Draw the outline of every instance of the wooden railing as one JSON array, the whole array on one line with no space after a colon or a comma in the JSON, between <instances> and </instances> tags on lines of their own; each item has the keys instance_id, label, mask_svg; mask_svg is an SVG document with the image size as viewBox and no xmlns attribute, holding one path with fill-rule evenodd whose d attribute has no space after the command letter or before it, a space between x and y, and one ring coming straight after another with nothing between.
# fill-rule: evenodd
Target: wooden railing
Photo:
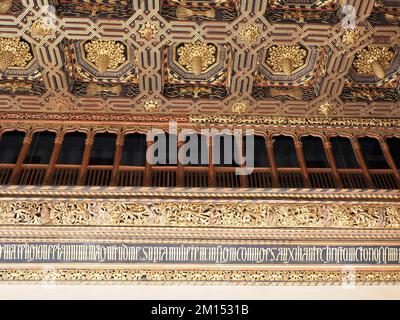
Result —
<instances>
[{"instance_id":1,"label":"wooden railing","mask_svg":"<svg viewBox=\"0 0 400 320\"><path fill-rule=\"evenodd\" d=\"M374 186L378 189L395 189L399 188L393 175L393 171L390 169L380 169L378 170L369 170Z\"/></svg>"},{"instance_id":2,"label":"wooden railing","mask_svg":"<svg viewBox=\"0 0 400 320\"><path fill-rule=\"evenodd\" d=\"M117 173L117 185L120 186L129 186L136 187L143 186L144 184L144 173L145 169L144 167L140 167L120 166Z\"/></svg>"},{"instance_id":3,"label":"wooden railing","mask_svg":"<svg viewBox=\"0 0 400 320\"><path fill-rule=\"evenodd\" d=\"M158 166L154 166L153 168L152 166L151 186L154 187L176 187L177 183L177 176L176 167Z\"/></svg>"},{"instance_id":4,"label":"wooden railing","mask_svg":"<svg viewBox=\"0 0 400 320\"><path fill-rule=\"evenodd\" d=\"M132 187L150 186L157 187L197 187L206 188L212 186L224 188L237 188L241 187L258 188L270 188L274 187L285 188L300 188L305 187L304 176L301 168L277 168L275 172L270 168L255 168L251 174L245 177L236 174L237 167L214 167L215 175L210 175L210 167L182 166L183 174L179 175L179 166L153 166L149 172L146 167L130 166L88 166L81 183L87 186L111 186L109 185ZM337 182L341 182L341 187L348 189L364 189L368 188L385 189L399 189L398 183L392 169L369 169L366 174L362 168L350 169L337 169L336 179L332 168L307 168L310 188L339 188ZM45 185L43 184L73 186L78 184L81 171L81 165L71 165L55 164L49 176L49 164L22 164L21 168L13 178L14 184L25 185ZM0 164L0 185L8 185L15 169L15 164ZM209 179L214 176L214 183Z\"/></svg>"},{"instance_id":5,"label":"wooden railing","mask_svg":"<svg viewBox=\"0 0 400 320\"><path fill-rule=\"evenodd\" d=\"M236 174L236 169L240 169L239 168L231 167L217 167L215 168L216 174L216 185L217 187L226 188L238 188L241 186L240 183L240 176Z\"/></svg>"},{"instance_id":6,"label":"wooden railing","mask_svg":"<svg viewBox=\"0 0 400 320\"><path fill-rule=\"evenodd\" d=\"M113 167L111 166L88 166L84 181L84 185L89 186L109 186L111 183L112 173Z\"/></svg>"},{"instance_id":7,"label":"wooden railing","mask_svg":"<svg viewBox=\"0 0 400 320\"><path fill-rule=\"evenodd\" d=\"M184 187L200 187L205 188L209 186L209 179L208 174L209 170L208 167L184 167Z\"/></svg>"},{"instance_id":8,"label":"wooden railing","mask_svg":"<svg viewBox=\"0 0 400 320\"><path fill-rule=\"evenodd\" d=\"M272 178L271 169L269 168L254 168L253 172L248 176L248 186L251 188L272 188L273 184L272 182Z\"/></svg>"},{"instance_id":9,"label":"wooden railing","mask_svg":"<svg viewBox=\"0 0 400 320\"><path fill-rule=\"evenodd\" d=\"M312 188L335 188L335 182L333 177L333 173L331 168L309 168L307 169L310 179L310 183Z\"/></svg>"},{"instance_id":10,"label":"wooden railing","mask_svg":"<svg viewBox=\"0 0 400 320\"><path fill-rule=\"evenodd\" d=\"M279 178L279 184L281 188L300 188L304 187L304 183L302 173L300 168L278 168L277 170Z\"/></svg>"},{"instance_id":11,"label":"wooden railing","mask_svg":"<svg viewBox=\"0 0 400 320\"><path fill-rule=\"evenodd\" d=\"M365 179L364 174L362 169L338 169L339 174L344 188L353 189L363 189L367 188L367 185Z\"/></svg>"},{"instance_id":12,"label":"wooden railing","mask_svg":"<svg viewBox=\"0 0 400 320\"><path fill-rule=\"evenodd\" d=\"M19 185L41 185L44 183L44 179L47 171L48 165L46 164L23 164L21 170L20 174L18 178L17 183Z\"/></svg>"},{"instance_id":13,"label":"wooden railing","mask_svg":"<svg viewBox=\"0 0 400 320\"><path fill-rule=\"evenodd\" d=\"M15 166L14 164L1 164L0 171L0 185L6 185L8 184L12 173Z\"/></svg>"},{"instance_id":14,"label":"wooden railing","mask_svg":"<svg viewBox=\"0 0 400 320\"><path fill-rule=\"evenodd\" d=\"M81 165L56 165L54 171L54 172L51 183L53 185L61 186L64 185L68 186L72 186L76 185L79 177Z\"/></svg>"}]
</instances>

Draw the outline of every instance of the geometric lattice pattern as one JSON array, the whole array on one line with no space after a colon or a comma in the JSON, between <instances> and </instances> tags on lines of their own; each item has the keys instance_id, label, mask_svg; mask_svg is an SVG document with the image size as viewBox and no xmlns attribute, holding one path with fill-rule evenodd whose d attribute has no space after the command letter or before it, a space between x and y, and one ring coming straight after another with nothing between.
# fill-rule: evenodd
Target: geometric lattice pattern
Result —
<instances>
[{"instance_id":1,"label":"geometric lattice pattern","mask_svg":"<svg viewBox=\"0 0 400 320\"><path fill-rule=\"evenodd\" d=\"M321 116L319 107L328 101L335 106L331 116L344 117L400 117L399 71L400 13L394 1L352 0L346 2L330 0L306 1L222 0L218 1L140 0L93 1L79 0L24 0L10 2L10 6L1 12L0 37L17 37L29 43L32 49L33 60L28 70L11 68L1 72L0 89L0 111L17 112L108 113L148 113L144 107L147 100L158 101L160 114L232 114L232 104L245 100L247 107L242 114L276 116ZM195 42L210 44L227 52L224 60L219 61L223 67L203 94L199 93L197 79L180 78L185 91L170 90L170 82L165 71L178 56L168 58L168 48ZM267 47L289 45L305 47L310 55L301 78L296 73L289 77L278 77L261 72L260 58ZM83 44L96 40L120 42L125 46L126 64L117 71L104 74L96 72L95 68L85 68L84 57L76 54ZM354 70L353 63L360 51L368 47L387 47L394 51L395 56L384 78L368 82L359 78ZM345 41L349 31L344 26L350 17L357 26L357 36ZM350 16L343 4L352 5ZM53 104L54 99L63 100L65 104ZM312 52L318 53L312 60ZM206 92L212 92L211 99Z\"/></svg>"}]
</instances>

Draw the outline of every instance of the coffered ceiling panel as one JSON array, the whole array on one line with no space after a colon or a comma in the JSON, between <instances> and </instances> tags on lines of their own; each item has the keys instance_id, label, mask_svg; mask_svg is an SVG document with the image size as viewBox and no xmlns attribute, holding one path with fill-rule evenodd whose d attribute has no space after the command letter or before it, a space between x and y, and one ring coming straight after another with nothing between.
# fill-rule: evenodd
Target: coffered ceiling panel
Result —
<instances>
[{"instance_id":1,"label":"coffered ceiling panel","mask_svg":"<svg viewBox=\"0 0 400 320\"><path fill-rule=\"evenodd\" d=\"M242 114L272 116L365 117L400 117L400 61L399 44L400 40L399 1L347 0L279 0L275 1L253 0L151 0L147 1L131 0L5 0L0 3L0 111L8 112L81 113L118 114L128 113L150 114Z\"/></svg>"}]
</instances>

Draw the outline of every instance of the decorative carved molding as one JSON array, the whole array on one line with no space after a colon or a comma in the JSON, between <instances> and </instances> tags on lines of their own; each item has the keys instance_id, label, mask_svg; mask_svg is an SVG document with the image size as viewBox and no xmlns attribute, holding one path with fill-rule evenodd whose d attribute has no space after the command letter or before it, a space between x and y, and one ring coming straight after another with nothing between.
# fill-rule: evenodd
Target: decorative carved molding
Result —
<instances>
[{"instance_id":1,"label":"decorative carved molding","mask_svg":"<svg viewBox=\"0 0 400 320\"><path fill-rule=\"evenodd\" d=\"M240 102L236 102L231 106L231 110L235 113L240 114L246 112L246 111L248 108L247 103L244 101L238 101Z\"/></svg>"},{"instance_id":2,"label":"decorative carved molding","mask_svg":"<svg viewBox=\"0 0 400 320\"><path fill-rule=\"evenodd\" d=\"M259 228L286 227L296 228L307 227L358 228L395 229L400 227L400 207L396 205L383 204L377 205L350 204L298 203L293 204L287 203L272 204L268 203L242 203L233 201L229 203L207 202L186 202L177 198L174 203L168 202L154 202L150 204L142 201L133 202L119 201L89 201L85 200L49 201L32 200L16 201L0 201L1 224L37 224L75 226L89 225L108 226L151 226L174 227L215 227L244 228L255 227Z\"/></svg>"},{"instance_id":3,"label":"decorative carved molding","mask_svg":"<svg viewBox=\"0 0 400 320\"><path fill-rule=\"evenodd\" d=\"M358 40L361 36L361 33L359 29L358 28L354 28L352 29L350 28L345 30L342 36L342 43L347 46L353 46Z\"/></svg>"},{"instance_id":4,"label":"decorative carved molding","mask_svg":"<svg viewBox=\"0 0 400 320\"><path fill-rule=\"evenodd\" d=\"M49 24L48 22L42 19L41 19L34 21L31 27L32 32L39 38L39 37L43 37L54 34L53 33L53 29Z\"/></svg>"},{"instance_id":5,"label":"decorative carved molding","mask_svg":"<svg viewBox=\"0 0 400 320\"><path fill-rule=\"evenodd\" d=\"M308 118L286 117L250 116L211 115L189 115L189 123L206 124L222 124L245 125L298 125L313 125L336 126L372 127L396 127L400 126L400 119L390 119L368 118L328 118L319 117L321 118L313 117Z\"/></svg>"},{"instance_id":6,"label":"decorative carved molding","mask_svg":"<svg viewBox=\"0 0 400 320\"><path fill-rule=\"evenodd\" d=\"M329 102L326 102L318 107L318 111L321 115L326 116L326 117L331 115L331 114L334 110L335 109L335 105Z\"/></svg>"},{"instance_id":7,"label":"decorative carved molding","mask_svg":"<svg viewBox=\"0 0 400 320\"><path fill-rule=\"evenodd\" d=\"M229 269L221 270L212 270L200 268L196 270L190 269L159 270L140 268L142 269L109 269L83 268L79 269L57 268L48 270L44 269L36 269L11 268L0 270L0 282L19 282L34 283L52 281L59 283L105 283L109 284L128 283L152 284L157 283L178 283L205 284L209 283L220 284L225 283L241 285L330 285L352 284L356 285L375 284L398 285L400 281L400 271L395 270L379 271L358 270L354 271L344 270L340 271L334 270L330 271L324 270L233 270Z\"/></svg>"}]
</instances>

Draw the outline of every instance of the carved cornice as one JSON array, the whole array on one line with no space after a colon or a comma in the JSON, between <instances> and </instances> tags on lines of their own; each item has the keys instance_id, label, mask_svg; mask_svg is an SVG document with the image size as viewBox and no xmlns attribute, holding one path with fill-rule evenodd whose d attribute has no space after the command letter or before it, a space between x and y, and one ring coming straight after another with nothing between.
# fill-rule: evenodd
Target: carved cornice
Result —
<instances>
[{"instance_id":1,"label":"carved cornice","mask_svg":"<svg viewBox=\"0 0 400 320\"><path fill-rule=\"evenodd\" d=\"M147 242L152 243L159 243L162 238L172 243L185 244L192 242L200 243L205 241L209 243L231 243L252 244L256 241L288 241L297 241L303 243L307 241L318 241L319 243L329 241L356 241L363 242L367 240L395 242L400 238L400 229L376 229L354 228L294 228L290 227L280 228L234 228L214 227L210 228L200 227L175 227L123 226L100 226L81 225L68 226L60 225L52 226L43 225L39 227L35 225L0 225L0 238L5 242L28 242L38 240L54 243L63 241L92 243L109 239L114 242L125 240L129 243Z\"/></svg>"},{"instance_id":2,"label":"carved cornice","mask_svg":"<svg viewBox=\"0 0 400 320\"><path fill-rule=\"evenodd\" d=\"M400 119L394 118L393 119L387 118L338 118L316 117L311 117L307 118L303 117L279 117L257 116L214 115L213 115L193 115L189 116L189 123L208 124L219 124L242 125L294 125L299 126L303 125L308 126L322 125L322 126L367 127L400 127Z\"/></svg>"},{"instance_id":3,"label":"carved cornice","mask_svg":"<svg viewBox=\"0 0 400 320\"><path fill-rule=\"evenodd\" d=\"M306 126L310 128L314 126L322 127L348 127L356 130L358 128L396 128L400 127L400 118L347 118L325 117L284 117L262 116L240 115L205 115L195 114L187 116L168 115L158 114L122 114L118 113L112 114L78 113L44 113L2 112L0 115L0 126L8 121L21 121L21 126L25 120L32 126L32 121L41 121L45 120L50 125L49 121L54 121L54 125L61 126L56 121L69 122L62 125L67 126L75 126L74 122L78 123L84 127L107 126L106 122L113 122L114 127L129 123L137 123L150 125L156 123L167 123L171 121L175 121L182 124L201 125L221 125L244 126Z\"/></svg>"}]
</instances>

